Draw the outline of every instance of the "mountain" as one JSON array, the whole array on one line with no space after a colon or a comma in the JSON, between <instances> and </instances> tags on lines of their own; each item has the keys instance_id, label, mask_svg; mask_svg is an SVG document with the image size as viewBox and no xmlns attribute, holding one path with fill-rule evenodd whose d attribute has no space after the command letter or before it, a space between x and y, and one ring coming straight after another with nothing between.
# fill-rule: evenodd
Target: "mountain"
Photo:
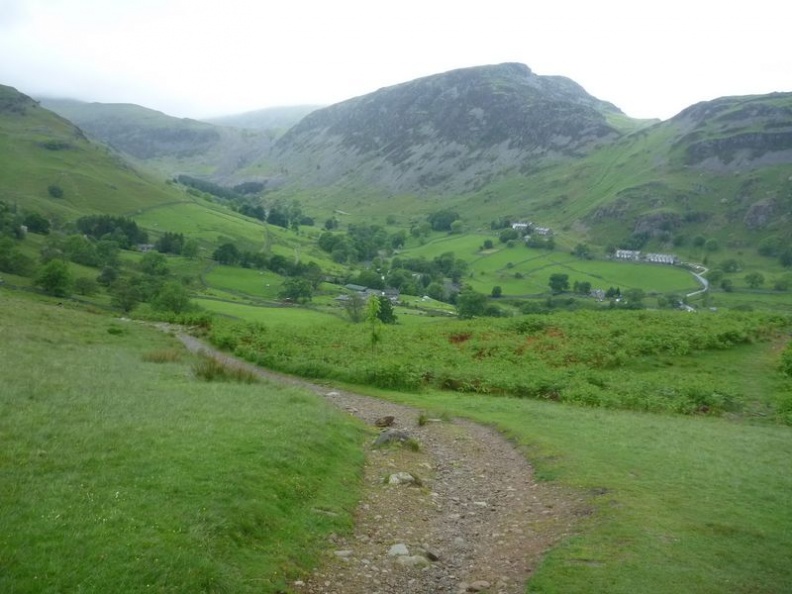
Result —
<instances>
[{"instance_id":1,"label":"mountain","mask_svg":"<svg viewBox=\"0 0 792 594\"><path fill-rule=\"evenodd\" d=\"M324 106L312 105L303 105L301 106L290 106L267 108L239 114L205 119L203 121L220 126L262 131L274 131L278 133L284 132L300 121L304 116Z\"/></svg>"},{"instance_id":2,"label":"mountain","mask_svg":"<svg viewBox=\"0 0 792 594\"><path fill-rule=\"evenodd\" d=\"M399 212L406 221L440 208L457 209L468 229L480 228L495 218L534 221L598 246L614 245L673 252L706 236L734 254L768 241L780 246L792 239L792 93L722 98L693 105L665 122L632 120L610 103L591 96L575 82L562 77L537 75L522 64L502 64L455 70L392 86L308 113L282 136L179 119L135 106L84 104L55 106L96 137L132 156L136 164L156 167L168 176L184 173L226 185L247 181L266 182L264 202L296 199L319 217L341 210L364 218Z\"/></svg>"},{"instance_id":3,"label":"mountain","mask_svg":"<svg viewBox=\"0 0 792 594\"><path fill-rule=\"evenodd\" d=\"M90 103L65 99L40 98L40 104L76 124L89 136L114 148L138 164L155 169L168 176L184 174L206 177L218 182L234 183L247 166L268 154L275 135L271 132L230 128L186 118L176 118L154 110L131 104ZM254 170L247 170L242 176L247 179L261 176Z\"/></svg>"},{"instance_id":4,"label":"mountain","mask_svg":"<svg viewBox=\"0 0 792 594\"><path fill-rule=\"evenodd\" d=\"M406 82L312 112L275 143L272 159L290 172L286 181L319 186L351 181L393 192L430 191L450 194L474 190L510 171L531 171L545 165L577 158L622 136L625 124L631 129L639 127L611 104L589 95L583 88L565 77L535 75L525 64L504 64L461 69Z\"/></svg>"},{"instance_id":5,"label":"mountain","mask_svg":"<svg viewBox=\"0 0 792 594\"><path fill-rule=\"evenodd\" d=\"M89 140L83 131L67 120L44 108L31 98L8 86L0 86L0 200L19 204L28 210L35 210L63 219L91 213L125 214L183 198L182 193L132 166L112 151Z\"/></svg>"}]
</instances>

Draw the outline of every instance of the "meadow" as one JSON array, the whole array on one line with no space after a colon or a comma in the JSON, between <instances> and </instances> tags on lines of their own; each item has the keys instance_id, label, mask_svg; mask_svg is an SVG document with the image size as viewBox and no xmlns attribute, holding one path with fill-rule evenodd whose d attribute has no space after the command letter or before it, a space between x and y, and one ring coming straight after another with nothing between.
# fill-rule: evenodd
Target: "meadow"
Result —
<instances>
[{"instance_id":1,"label":"meadow","mask_svg":"<svg viewBox=\"0 0 792 594\"><path fill-rule=\"evenodd\" d=\"M777 314L734 312L614 311L565 313L500 320L448 321L383 328L375 344L365 324L290 329L287 340L273 325L216 324L211 337L219 345L266 366L329 381L417 407L437 416L464 416L500 429L521 447L541 478L570 488L592 507L575 534L549 553L528 584L527 592L547 594L576 593L772 593L789 591L792 583L788 553L792 546L792 475L788 472L792 451L792 381L779 372L779 351L789 339L790 319Z\"/></svg>"},{"instance_id":2,"label":"meadow","mask_svg":"<svg viewBox=\"0 0 792 594\"><path fill-rule=\"evenodd\" d=\"M186 353L175 339L146 325L73 309L70 302L58 307L56 302L0 289L0 375L4 383L0 395L0 592L277 592L314 566L329 534L350 530L363 461L362 444L368 437L365 428L309 393L268 383L204 382L195 374L200 361Z\"/></svg>"},{"instance_id":3,"label":"meadow","mask_svg":"<svg viewBox=\"0 0 792 594\"><path fill-rule=\"evenodd\" d=\"M454 320L439 324L401 324L377 329L376 342L372 342L372 330L368 324L311 325L292 329L286 334L266 323L244 324L217 321L209 338L216 344L262 366L303 376L416 392L431 388L572 403L582 406L691 414L736 414L759 409L776 415L771 395L779 392L773 382L781 377L761 355L790 329L790 318L775 314L732 312L630 311L580 311L499 319L462 321ZM742 373L757 366L766 370L766 378L752 387L737 381ZM739 353L734 367L723 370L716 355Z\"/></svg>"}]
</instances>

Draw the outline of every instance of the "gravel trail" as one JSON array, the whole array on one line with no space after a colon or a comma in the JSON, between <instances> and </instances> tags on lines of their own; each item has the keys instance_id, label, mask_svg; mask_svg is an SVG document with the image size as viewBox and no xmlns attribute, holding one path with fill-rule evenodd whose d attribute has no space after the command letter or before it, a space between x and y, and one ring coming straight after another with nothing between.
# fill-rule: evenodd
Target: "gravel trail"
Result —
<instances>
[{"instance_id":1,"label":"gravel trail","mask_svg":"<svg viewBox=\"0 0 792 594\"><path fill-rule=\"evenodd\" d=\"M371 425L393 416L392 426L381 431L399 432L411 441L399 446L372 447L368 450L362 497L356 510L354 534L344 537L332 535L322 563L310 574L291 584L292 592L302 594L414 594L480 592L507 594L524 593L526 583L547 549L574 532L578 519L590 512L584 500L551 484L534 481L531 465L516 448L493 429L460 419L428 419L416 409L346 391L336 390L257 367L220 352L189 335L174 332L191 352L204 352L231 365L243 367L268 380L306 388ZM407 473L415 480L393 484L391 477L400 473Z\"/></svg>"}]
</instances>

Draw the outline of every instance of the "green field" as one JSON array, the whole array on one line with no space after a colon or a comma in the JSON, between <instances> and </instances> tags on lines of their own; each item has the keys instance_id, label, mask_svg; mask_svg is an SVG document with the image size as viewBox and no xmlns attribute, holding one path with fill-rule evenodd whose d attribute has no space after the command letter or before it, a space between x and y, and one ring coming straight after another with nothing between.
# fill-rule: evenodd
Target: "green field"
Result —
<instances>
[{"instance_id":1,"label":"green field","mask_svg":"<svg viewBox=\"0 0 792 594\"><path fill-rule=\"evenodd\" d=\"M277 592L314 566L330 532L341 533L350 528L359 485L364 428L310 393L268 384L206 383L193 375L197 360L187 354L176 340L145 325L82 312L0 289L0 376L4 382L0 395L0 592Z\"/></svg>"}]
</instances>

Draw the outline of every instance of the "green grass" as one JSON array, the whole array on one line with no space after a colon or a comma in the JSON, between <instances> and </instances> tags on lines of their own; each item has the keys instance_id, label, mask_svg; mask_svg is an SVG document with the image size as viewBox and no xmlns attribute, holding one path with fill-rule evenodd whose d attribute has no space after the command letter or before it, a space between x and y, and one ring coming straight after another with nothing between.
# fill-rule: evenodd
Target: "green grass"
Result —
<instances>
[{"instance_id":1,"label":"green grass","mask_svg":"<svg viewBox=\"0 0 792 594\"><path fill-rule=\"evenodd\" d=\"M139 324L80 312L0 289L0 377L4 378L0 398L0 592L277 592L313 567L329 533L350 530L362 463L362 427L309 393L268 384L207 383L192 377L192 357L154 356L157 362L146 361L144 356L180 348L173 338Z\"/></svg>"},{"instance_id":2,"label":"green grass","mask_svg":"<svg viewBox=\"0 0 792 594\"><path fill-rule=\"evenodd\" d=\"M242 302L233 302L222 300L195 298L194 302L206 310L224 316L252 322L272 324L287 327L304 328L309 329L316 325L328 325L332 326L346 324L341 318L341 310L336 317L323 310L317 310L300 307L264 307Z\"/></svg>"},{"instance_id":3,"label":"green grass","mask_svg":"<svg viewBox=\"0 0 792 594\"><path fill-rule=\"evenodd\" d=\"M204 275L204 281L213 288L244 294L251 297L270 300L277 300L285 278L270 271L264 271L227 266L214 266L209 272Z\"/></svg>"},{"instance_id":4,"label":"green grass","mask_svg":"<svg viewBox=\"0 0 792 594\"><path fill-rule=\"evenodd\" d=\"M623 289L638 288L648 293L684 293L698 289L699 285L690 273L680 267L622 262L601 259L587 260L579 259L564 251L550 251L526 248L519 241L512 249L498 241L497 237L480 234L467 235L439 235L422 246L406 249L401 256L405 258L422 256L430 260L446 252L453 252L456 257L467 262L469 266L469 274L462 280L479 292L489 294L494 286L501 286L505 296L519 296L549 293L548 280L554 273L568 274L571 286L575 281L591 283L592 287L606 290L611 286ZM479 249L486 238L492 239L495 245L491 250L483 251Z\"/></svg>"},{"instance_id":5,"label":"green grass","mask_svg":"<svg viewBox=\"0 0 792 594\"><path fill-rule=\"evenodd\" d=\"M784 418L783 407L775 409L778 373L771 358L764 356L791 326L788 317L761 313L654 311L557 312L551 315L465 321L447 319L430 324L407 323L382 328L377 348L373 350L367 325L354 325L337 318L333 324L323 324L318 316L295 319L288 331L284 331L284 320L257 318L257 323L217 323L210 337L218 345L252 361L277 370L306 376L418 392L430 388L561 401L582 406L691 414L736 414L750 417L760 413ZM761 381L747 384L740 379L752 369L762 369ZM719 355L729 356L729 365L721 365ZM239 317L250 314L240 310Z\"/></svg>"},{"instance_id":6,"label":"green grass","mask_svg":"<svg viewBox=\"0 0 792 594\"><path fill-rule=\"evenodd\" d=\"M385 397L428 410L431 414L452 413L497 426L522 447L540 477L572 488L592 506L592 515L581 521L576 533L551 552L529 582L528 593L630 594L723 593L777 593L791 590L792 568L787 559L792 546L792 474L788 473L792 450L792 431L789 427L745 425L723 420L572 408L552 403L433 392L417 394L381 392Z\"/></svg>"},{"instance_id":7,"label":"green grass","mask_svg":"<svg viewBox=\"0 0 792 594\"><path fill-rule=\"evenodd\" d=\"M66 221L90 213L122 214L131 209L146 208L156 204L183 199L182 192L131 167L113 155L109 149L86 140L74 126L44 109L22 99L8 87L0 86L0 98L12 97L19 102L20 111L0 111L0 176L5 201L17 203L28 211L37 211ZM59 185L63 191L63 198L50 198L47 189L49 185ZM61 148L54 150L46 148L54 143Z\"/></svg>"}]
</instances>

